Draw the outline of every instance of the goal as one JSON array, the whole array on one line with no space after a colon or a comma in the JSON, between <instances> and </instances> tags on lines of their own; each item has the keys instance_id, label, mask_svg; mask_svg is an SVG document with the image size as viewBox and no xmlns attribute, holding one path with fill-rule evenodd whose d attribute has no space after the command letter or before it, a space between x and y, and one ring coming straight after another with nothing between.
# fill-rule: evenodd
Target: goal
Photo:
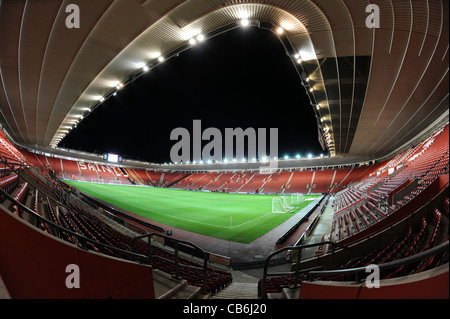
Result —
<instances>
[{"instance_id":1,"label":"goal","mask_svg":"<svg viewBox=\"0 0 450 319\"><path fill-rule=\"evenodd\" d=\"M297 207L302 203L304 202L304 195L300 194L290 194L292 195L287 195L273 198L272 201L272 213L284 213L292 211L297 205Z\"/></svg>"}]
</instances>

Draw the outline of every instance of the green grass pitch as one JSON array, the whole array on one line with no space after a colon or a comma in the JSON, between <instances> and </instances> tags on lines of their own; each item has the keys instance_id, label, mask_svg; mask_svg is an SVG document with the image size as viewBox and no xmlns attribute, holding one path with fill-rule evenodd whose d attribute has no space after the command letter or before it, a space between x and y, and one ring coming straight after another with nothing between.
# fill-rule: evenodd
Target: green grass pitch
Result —
<instances>
[{"instance_id":1,"label":"green grass pitch","mask_svg":"<svg viewBox=\"0 0 450 319\"><path fill-rule=\"evenodd\" d=\"M262 195L190 191L178 189L102 184L72 181L64 181L87 194L125 210L144 217L170 226L213 237L244 243L249 243L271 230L293 216L293 213L272 213L272 198L277 197L273 195ZM296 212L312 202L307 200L297 208ZM305 195L305 199L318 197L320 195Z\"/></svg>"}]
</instances>

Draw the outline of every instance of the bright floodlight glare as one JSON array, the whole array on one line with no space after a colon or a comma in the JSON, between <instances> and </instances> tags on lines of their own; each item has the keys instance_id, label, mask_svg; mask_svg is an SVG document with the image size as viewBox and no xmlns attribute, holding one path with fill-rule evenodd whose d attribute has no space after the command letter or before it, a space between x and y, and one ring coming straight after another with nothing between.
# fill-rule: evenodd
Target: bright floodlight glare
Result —
<instances>
[{"instance_id":1,"label":"bright floodlight glare","mask_svg":"<svg viewBox=\"0 0 450 319\"><path fill-rule=\"evenodd\" d=\"M143 69L144 72L146 72L150 69L149 68L148 66L144 66Z\"/></svg>"},{"instance_id":2,"label":"bright floodlight glare","mask_svg":"<svg viewBox=\"0 0 450 319\"><path fill-rule=\"evenodd\" d=\"M287 156L286 154L284 157L285 160L288 160L289 158L288 154Z\"/></svg>"},{"instance_id":3,"label":"bright floodlight glare","mask_svg":"<svg viewBox=\"0 0 450 319\"><path fill-rule=\"evenodd\" d=\"M189 41L189 42L191 45L195 45L196 44L196 40L193 38L192 37Z\"/></svg>"},{"instance_id":4,"label":"bright floodlight glare","mask_svg":"<svg viewBox=\"0 0 450 319\"><path fill-rule=\"evenodd\" d=\"M228 163L228 161L229 160L225 159L224 158L223 163L227 164L225 163Z\"/></svg>"},{"instance_id":5,"label":"bright floodlight glare","mask_svg":"<svg viewBox=\"0 0 450 319\"><path fill-rule=\"evenodd\" d=\"M296 159L300 159L300 155L298 153L296 156Z\"/></svg>"},{"instance_id":6,"label":"bright floodlight glare","mask_svg":"<svg viewBox=\"0 0 450 319\"><path fill-rule=\"evenodd\" d=\"M308 154L308 158L312 158L312 154Z\"/></svg>"},{"instance_id":7,"label":"bright floodlight glare","mask_svg":"<svg viewBox=\"0 0 450 319\"><path fill-rule=\"evenodd\" d=\"M249 25L249 20L248 19L244 19L242 20L241 21L241 25L245 27Z\"/></svg>"},{"instance_id":8,"label":"bright floodlight glare","mask_svg":"<svg viewBox=\"0 0 450 319\"><path fill-rule=\"evenodd\" d=\"M281 35L282 33L283 35L284 29L281 27L280 27L277 29L277 33Z\"/></svg>"},{"instance_id":9,"label":"bright floodlight glare","mask_svg":"<svg viewBox=\"0 0 450 319\"><path fill-rule=\"evenodd\" d=\"M159 62L163 62L164 61L164 57L163 56L159 56L158 59Z\"/></svg>"},{"instance_id":10,"label":"bright floodlight glare","mask_svg":"<svg viewBox=\"0 0 450 319\"><path fill-rule=\"evenodd\" d=\"M200 42L204 41L205 37L203 34L199 34L197 37L197 40Z\"/></svg>"}]
</instances>

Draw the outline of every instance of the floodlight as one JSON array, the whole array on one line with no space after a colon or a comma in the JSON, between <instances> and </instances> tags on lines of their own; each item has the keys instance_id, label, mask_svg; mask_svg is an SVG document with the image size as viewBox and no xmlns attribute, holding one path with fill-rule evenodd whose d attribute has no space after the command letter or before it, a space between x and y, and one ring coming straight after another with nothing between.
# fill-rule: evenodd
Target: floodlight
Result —
<instances>
[{"instance_id":1,"label":"floodlight","mask_svg":"<svg viewBox=\"0 0 450 319\"><path fill-rule=\"evenodd\" d=\"M242 20L241 21L241 25L245 27L249 25L249 20L248 19L244 19Z\"/></svg>"}]
</instances>

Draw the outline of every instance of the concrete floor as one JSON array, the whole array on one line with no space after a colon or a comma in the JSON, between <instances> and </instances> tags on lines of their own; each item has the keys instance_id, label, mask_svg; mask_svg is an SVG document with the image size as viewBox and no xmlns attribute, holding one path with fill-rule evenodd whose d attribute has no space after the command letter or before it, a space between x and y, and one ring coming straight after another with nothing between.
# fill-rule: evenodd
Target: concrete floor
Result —
<instances>
[{"instance_id":1,"label":"concrete floor","mask_svg":"<svg viewBox=\"0 0 450 319\"><path fill-rule=\"evenodd\" d=\"M313 231L306 239L304 243L305 245L308 244L317 243L321 242L323 236L325 235L325 240L328 240L328 236L330 235L334 214L334 210L332 206L334 200L334 196L332 194L329 199L326 207L320 218ZM302 260L308 259L314 256L317 250L317 246L312 248L307 248L302 251Z\"/></svg>"}]
</instances>

